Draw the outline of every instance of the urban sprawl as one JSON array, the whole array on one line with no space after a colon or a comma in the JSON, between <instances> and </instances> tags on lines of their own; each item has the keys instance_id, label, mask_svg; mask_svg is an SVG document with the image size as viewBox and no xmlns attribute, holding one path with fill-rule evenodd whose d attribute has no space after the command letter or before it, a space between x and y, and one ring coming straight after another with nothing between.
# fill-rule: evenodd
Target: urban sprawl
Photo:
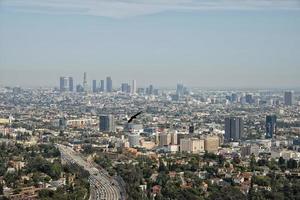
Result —
<instances>
[{"instance_id":1,"label":"urban sprawl","mask_svg":"<svg viewBox=\"0 0 300 200\"><path fill-rule=\"evenodd\" d=\"M135 80L115 86L111 77L101 80L88 81L87 73L84 73L82 84L75 85L72 77L60 77L56 88L42 88L4 87L0 88L0 199L23 200L43 199L122 200L163 200L246 199L300 199L300 91L284 89L205 89L189 88L180 83L173 89L162 89L155 85L140 88ZM139 112L143 112L130 122L129 118Z\"/></svg>"}]
</instances>

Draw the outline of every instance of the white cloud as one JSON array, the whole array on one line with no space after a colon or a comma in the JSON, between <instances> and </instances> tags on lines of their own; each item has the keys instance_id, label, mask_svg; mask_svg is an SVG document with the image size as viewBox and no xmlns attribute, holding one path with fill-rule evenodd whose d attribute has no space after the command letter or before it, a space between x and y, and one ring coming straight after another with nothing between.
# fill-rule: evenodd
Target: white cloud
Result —
<instances>
[{"instance_id":1,"label":"white cloud","mask_svg":"<svg viewBox=\"0 0 300 200\"><path fill-rule=\"evenodd\" d=\"M5 8L12 9L16 11L29 12L34 12L54 14L75 14L99 16L116 18L120 18L152 14L168 11L178 11L180 12L208 10L234 10L269 9L300 9L300 0L1 0L0 7Z\"/></svg>"}]
</instances>

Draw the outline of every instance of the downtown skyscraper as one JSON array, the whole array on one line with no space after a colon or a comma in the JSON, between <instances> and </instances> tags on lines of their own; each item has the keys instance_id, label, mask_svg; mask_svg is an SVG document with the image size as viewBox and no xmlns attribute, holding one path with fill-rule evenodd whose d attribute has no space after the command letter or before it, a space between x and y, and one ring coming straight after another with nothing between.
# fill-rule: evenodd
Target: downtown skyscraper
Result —
<instances>
[{"instance_id":1,"label":"downtown skyscraper","mask_svg":"<svg viewBox=\"0 0 300 200\"><path fill-rule=\"evenodd\" d=\"M240 117L229 117L225 118L225 140L228 141L236 141L241 140L241 139L243 136L243 128L244 130L243 119Z\"/></svg>"},{"instance_id":2,"label":"downtown skyscraper","mask_svg":"<svg viewBox=\"0 0 300 200\"><path fill-rule=\"evenodd\" d=\"M284 94L284 104L287 106L292 106L293 104L293 95L292 91L286 91Z\"/></svg>"},{"instance_id":3,"label":"downtown skyscraper","mask_svg":"<svg viewBox=\"0 0 300 200\"><path fill-rule=\"evenodd\" d=\"M106 77L106 92L112 92L112 81L111 77Z\"/></svg>"},{"instance_id":4,"label":"downtown skyscraper","mask_svg":"<svg viewBox=\"0 0 300 200\"><path fill-rule=\"evenodd\" d=\"M266 134L265 138L268 139L274 138L273 137L273 135L276 134L277 126L276 122L277 120L277 116L275 115L270 115L266 116Z\"/></svg>"},{"instance_id":5,"label":"downtown skyscraper","mask_svg":"<svg viewBox=\"0 0 300 200\"><path fill-rule=\"evenodd\" d=\"M102 132L113 132L115 131L115 127L114 116L112 115L100 115L99 120L99 130Z\"/></svg>"},{"instance_id":6,"label":"downtown skyscraper","mask_svg":"<svg viewBox=\"0 0 300 200\"><path fill-rule=\"evenodd\" d=\"M87 74L88 73L84 72L83 84L83 88L84 92L87 92L89 90L87 80Z\"/></svg>"},{"instance_id":7,"label":"downtown skyscraper","mask_svg":"<svg viewBox=\"0 0 300 200\"><path fill-rule=\"evenodd\" d=\"M132 94L136 94L137 88L136 80L132 80L131 92Z\"/></svg>"},{"instance_id":8,"label":"downtown skyscraper","mask_svg":"<svg viewBox=\"0 0 300 200\"><path fill-rule=\"evenodd\" d=\"M73 79L72 77L60 77L60 86L59 88L61 92L65 92L68 91L72 92L74 88L74 84Z\"/></svg>"},{"instance_id":9,"label":"downtown skyscraper","mask_svg":"<svg viewBox=\"0 0 300 200\"><path fill-rule=\"evenodd\" d=\"M97 82L98 81L94 80L92 82L92 92L95 93L98 91L97 86Z\"/></svg>"}]
</instances>

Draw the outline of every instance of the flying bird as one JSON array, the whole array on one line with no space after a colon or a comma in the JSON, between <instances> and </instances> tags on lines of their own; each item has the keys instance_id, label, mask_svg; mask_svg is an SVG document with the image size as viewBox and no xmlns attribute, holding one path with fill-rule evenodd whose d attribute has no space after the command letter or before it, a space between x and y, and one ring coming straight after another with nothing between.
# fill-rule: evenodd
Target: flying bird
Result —
<instances>
[{"instance_id":1,"label":"flying bird","mask_svg":"<svg viewBox=\"0 0 300 200\"><path fill-rule=\"evenodd\" d=\"M135 118L143 112L141 111L131 117L130 118L128 121L128 123L132 122L134 118L135 119L137 119Z\"/></svg>"}]
</instances>

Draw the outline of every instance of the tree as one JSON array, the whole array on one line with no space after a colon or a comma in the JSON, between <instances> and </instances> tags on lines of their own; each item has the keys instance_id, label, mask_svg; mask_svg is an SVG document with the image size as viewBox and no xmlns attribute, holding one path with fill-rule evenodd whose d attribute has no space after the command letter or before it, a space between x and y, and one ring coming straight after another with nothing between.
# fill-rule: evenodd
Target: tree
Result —
<instances>
[{"instance_id":1,"label":"tree","mask_svg":"<svg viewBox=\"0 0 300 200\"><path fill-rule=\"evenodd\" d=\"M255 155L252 153L251 155L250 166L251 171L254 171L256 166L256 162Z\"/></svg>"},{"instance_id":2,"label":"tree","mask_svg":"<svg viewBox=\"0 0 300 200\"><path fill-rule=\"evenodd\" d=\"M278 165L280 166L285 165L285 159L282 157L280 157L278 161Z\"/></svg>"},{"instance_id":3,"label":"tree","mask_svg":"<svg viewBox=\"0 0 300 200\"><path fill-rule=\"evenodd\" d=\"M158 171L161 172L166 172L167 170L167 169L162 159L160 159L159 162L159 166Z\"/></svg>"},{"instance_id":4,"label":"tree","mask_svg":"<svg viewBox=\"0 0 300 200\"><path fill-rule=\"evenodd\" d=\"M290 169L296 169L298 165L296 160L295 160L291 158L291 160L290 158L287 162L287 168Z\"/></svg>"}]
</instances>

